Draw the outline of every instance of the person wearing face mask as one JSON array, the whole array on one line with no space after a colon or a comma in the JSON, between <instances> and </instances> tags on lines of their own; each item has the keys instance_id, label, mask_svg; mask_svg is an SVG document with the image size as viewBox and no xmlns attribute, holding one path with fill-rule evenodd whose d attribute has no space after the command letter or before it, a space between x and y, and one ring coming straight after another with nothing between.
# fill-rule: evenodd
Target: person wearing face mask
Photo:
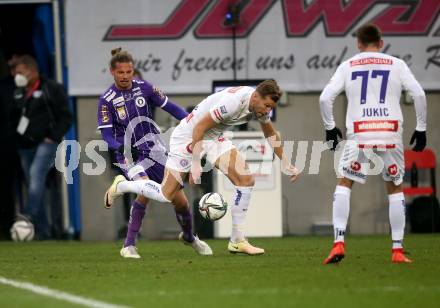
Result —
<instances>
[{"instance_id":1,"label":"person wearing face mask","mask_svg":"<svg viewBox=\"0 0 440 308\"><path fill-rule=\"evenodd\" d=\"M15 86L14 81L15 55L6 62L9 67L9 74L0 79L0 144L5 145L0 152L0 161L8 163L2 165L0 176L0 194L2 197L2 202L0 205L0 240L6 239L10 239L10 229L14 221L15 211L15 189L20 180L19 174L21 168L15 143L15 128L12 124L11 113L11 109L13 105L13 94Z\"/></svg>"},{"instance_id":2,"label":"person wearing face mask","mask_svg":"<svg viewBox=\"0 0 440 308\"><path fill-rule=\"evenodd\" d=\"M34 58L27 54L18 58L15 63L15 69L14 112L15 118L18 150L23 171L27 183L28 193L23 213L28 216L35 225L37 238L42 239L50 237L45 209L42 202L43 198L46 178L49 171L54 165L57 147L72 123L72 116L68 107L68 100L66 92L62 85L39 74L38 65Z\"/></svg>"}]
</instances>

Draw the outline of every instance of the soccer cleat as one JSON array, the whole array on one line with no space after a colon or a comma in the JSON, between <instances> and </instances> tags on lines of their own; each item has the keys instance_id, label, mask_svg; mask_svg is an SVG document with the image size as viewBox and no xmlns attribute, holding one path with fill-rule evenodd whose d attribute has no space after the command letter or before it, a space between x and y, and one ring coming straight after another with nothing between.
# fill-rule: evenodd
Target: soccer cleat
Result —
<instances>
[{"instance_id":1,"label":"soccer cleat","mask_svg":"<svg viewBox=\"0 0 440 308\"><path fill-rule=\"evenodd\" d=\"M229 242L228 247L229 252L234 253L243 253L249 255L260 255L265 253L264 249L252 246L247 240L242 240L244 241L236 242L236 243L231 241Z\"/></svg>"},{"instance_id":2,"label":"soccer cleat","mask_svg":"<svg viewBox=\"0 0 440 308\"><path fill-rule=\"evenodd\" d=\"M138 259L142 257L138 254L137 249L135 246L126 246L128 247L123 247L120 251L120 255L124 258L129 258Z\"/></svg>"},{"instance_id":3,"label":"soccer cleat","mask_svg":"<svg viewBox=\"0 0 440 308\"><path fill-rule=\"evenodd\" d=\"M412 263L413 261L405 256L403 249L404 248L398 248L396 249L392 249L392 262L395 263Z\"/></svg>"},{"instance_id":4,"label":"soccer cleat","mask_svg":"<svg viewBox=\"0 0 440 308\"><path fill-rule=\"evenodd\" d=\"M113 182L107 191L106 191L104 199L104 206L106 209L110 209L112 207L114 200L118 197L122 195L122 193L117 193L117 185L121 182L126 180L124 176L120 175L119 175L115 177Z\"/></svg>"},{"instance_id":5,"label":"soccer cleat","mask_svg":"<svg viewBox=\"0 0 440 308\"><path fill-rule=\"evenodd\" d=\"M192 242L188 242L184 239L183 234L183 232L182 231L179 235L179 240L183 242L184 244L192 247L198 254L203 255L213 255L213 252L209 245L205 242L200 240L197 235L194 235L194 241Z\"/></svg>"},{"instance_id":6,"label":"soccer cleat","mask_svg":"<svg viewBox=\"0 0 440 308\"><path fill-rule=\"evenodd\" d=\"M333 246L328 257L324 260L323 264L337 263L341 261L344 257L345 255L344 242L335 242Z\"/></svg>"}]
</instances>

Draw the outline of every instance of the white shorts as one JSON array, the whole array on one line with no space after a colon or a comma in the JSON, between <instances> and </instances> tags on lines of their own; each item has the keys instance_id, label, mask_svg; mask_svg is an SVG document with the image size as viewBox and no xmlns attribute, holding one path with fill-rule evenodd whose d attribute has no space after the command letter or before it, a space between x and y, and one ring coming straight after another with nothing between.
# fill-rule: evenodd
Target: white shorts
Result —
<instances>
[{"instance_id":1,"label":"white shorts","mask_svg":"<svg viewBox=\"0 0 440 308\"><path fill-rule=\"evenodd\" d=\"M364 184L368 175L376 175L382 172L382 176L385 181L392 181L396 186L402 183L405 170L404 167L404 155L403 144L399 143L392 146L380 148L360 148L358 143L348 140L346 141L339 163L338 172L349 179L359 183Z\"/></svg>"},{"instance_id":2,"label":"white shorts","mask_svg":"<svg viewBox=\"0 0 440 308\"><path fill-rule=\"evenodd\" d=\"M190 126L185 124L179 124L172 133L170 139L170 148L166 165L167 168L180 172L189 172L191 168L192 156L192 152L189 150L192 142L192 130ZM209 162L214 165L218 158L225 153L235 148L235 147L230 140L222 136L213 139L203 140L203 152Z\"/></svg>"}]
</instances>

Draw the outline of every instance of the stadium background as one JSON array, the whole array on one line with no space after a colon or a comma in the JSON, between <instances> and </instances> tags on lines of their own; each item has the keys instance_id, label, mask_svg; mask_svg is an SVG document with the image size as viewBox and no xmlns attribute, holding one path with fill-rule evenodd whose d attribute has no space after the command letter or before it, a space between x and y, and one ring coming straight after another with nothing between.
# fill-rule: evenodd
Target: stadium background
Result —
<instances>
[{"instance_id":1,"label":"stadium background","mask_svg":"<svg viewBox=\"0 0 440 308\"><path fill-rule=\"evenodd\" d=\"M253 14L244 15L240 25L245 29L237 34L237 57L280 56L295 55L295 66L291 68L257 70L245 69L236 72L239 79L276 78L287 93L283 106L279 107L275 125L285 140L310 141L303 176L293 186L283 177L284 234L312 234L315 222L331 222L331 202L335 184L335 174L333 166L333 154L327 151L322 154L319 175L308 174L312 141L323 140L324 132L320 117L318 99L321 90L337 65L306 70L310 56L340 55L344 45L349 48L342 57L347 58L356 52L353 31L362 23L377 19L387 13L390 18L379 20L390 27L384 37L385 43L391 42L391 53L402 55L411 54L412 69L426 90L428 105L428 147L440 154L439 126L437 120L440 115L440 66L436 49L428 52L429 47L438 47L440 23L438 1L368 1L368 9L361 10L363 1L351 1L353 12L360 14L350 22L342 22L335 11L342 10L340 1L304 1L310 6L302 12L308 18L305 22L310 27L287 29L283 23L287 21L287 6L304 3L299 1L247 1L248 7L264 7L264 13L256 21L248 20ZM227 10L234 1L132 1L128 3L116 1L68 1L61 1L61 48L66 52L62 60L72 105L76 112L76 125L65 139L77 139L83 147L90 141L101 138L96 130L96 109L98 96L112 81L105 67L109 60L111 48L119 46L132 52L135 58L140 59L153 52L164 55L163 66L168 68L181 48L189 48L199 56L232 56L231 28L222 28L207 38L195 38L195 29L211 20L220 21L207 15L222 6ZM114 174L109 168L101 176L87 176L82 171L82 164L91 162L85 155L81 155L79 171L75 176L73 185L68 185L69 225L86 240L113 240L124 221L122 210L105 211L102 206L102 197ZM370 177L366 185L356 187L353 191L349 225L350 234L389 234L387 198L381 177ZM186 107L195 105L209 93L212 80L233 78L232 68L219 72L206 71L188 73L180 78L178 82L171 80L171 72L142 71L144 78L161 87L172 100ZM170 17L171 12L184 4L196 6L202 2L204 6L184 33L176 34L174 39L167 39L165 34L139 39L112 39L106 36L111 25L126 24L161 24ZM142 230L144 238L166 238L178 230L171 207L151 206ZM403 102L402 107L405 120L404 142L407 146L415 124L414 106ZM344 127L345 98L339 97L334 109L338 127ZM170 120L158 111L158 124L167 126ZM436 57L437 64L428 62L428 58ZM295 143L292 157L296 156L297 144ZM312 10L316 20L308 15ZM180 85L185 85L184 90L179 91Z\"/></svg>"}]
</instances>

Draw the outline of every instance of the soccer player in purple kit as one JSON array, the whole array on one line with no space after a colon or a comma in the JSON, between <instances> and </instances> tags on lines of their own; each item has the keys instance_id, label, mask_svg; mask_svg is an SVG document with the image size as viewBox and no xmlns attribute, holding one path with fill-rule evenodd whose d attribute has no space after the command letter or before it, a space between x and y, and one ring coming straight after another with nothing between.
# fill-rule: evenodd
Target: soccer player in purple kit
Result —
<instances>
[{"instance_id":1,"label":"soccer player in purple kit","mask_svg":"<svg viewBox=\"0 0 440 308\"><path fill-rule=\"evenodd\" d=\"M101 132L103 138L108 144L110 149L114 150L120 168L126 178L131 180L150 179L158 182L162 182L167 155L165 147L159 137L159 129L151 118L153 106L161 108L180 121L187 116L187 112L177 105L171 102L163 92L146 81L133 78L134 71L132 55L120 48L111 51L110 72L114 78L114 82L99 99L98 112L98 128ZM187 198L181 190L172 201L178 221L183 231L179 237L185 244L190 246L198 253L202 255L213 255L210 247L193 234L192 225L192 219ZM142 224L149 199L139 194L132 203L126 239L120 253L123 258L140 258L136 246L136 238ZM106 208L110 208L112 203L111 196L106 193L104 202Z\"/></svg>"}]
</instances>

